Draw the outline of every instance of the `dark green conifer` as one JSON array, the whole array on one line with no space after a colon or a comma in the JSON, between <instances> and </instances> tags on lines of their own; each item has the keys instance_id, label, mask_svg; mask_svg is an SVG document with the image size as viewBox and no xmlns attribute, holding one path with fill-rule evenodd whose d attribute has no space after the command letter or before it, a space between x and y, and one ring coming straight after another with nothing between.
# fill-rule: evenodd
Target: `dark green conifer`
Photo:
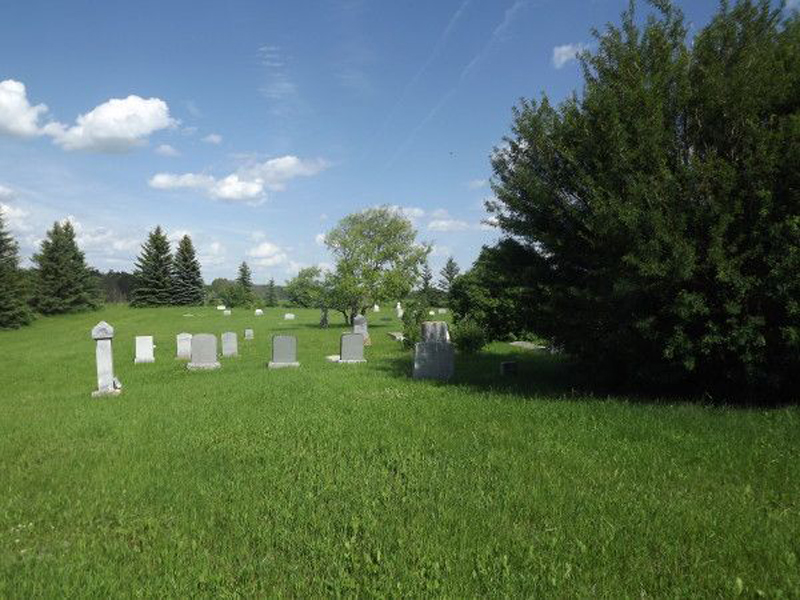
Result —
<instances>
[{"instance_id":1,"label":"dark green conifer","mask_svg":"<svg viewBox=\"0 0 800 600\"><path fill-rule=\"evenodd\" d=\"M0 329L15 329L28 324L33 320L33 315L27 303L27 292L22 272L19 267L18 244L6 230L4 216L0 209Z\"/></svg>"},{"instance_id":2,"label":"dark green conifer","mask_svg":"<svg viewBox=\"0 0 800 600\"><path fill-rule=\"evenodd\" d=\"M205 292L200 267L191 238L186 234L180 241L174 259L174 274L173 303L179 305L199 305L203 303Z\"/></svg>"},{"instance_id":3,"label":"dark green conifer","mask_svg":"<svg viewBox=\"0 0 800 600\"><path fill-rule=\"evenodd\" d=\"M172 303L174 286L173 265L169 242L161 227L157 226L149 235L136 262L134 274L136 278L136 286L133 292L131 306L139 307L150 306L164 306Z\"/></svg>"}]
</instances>

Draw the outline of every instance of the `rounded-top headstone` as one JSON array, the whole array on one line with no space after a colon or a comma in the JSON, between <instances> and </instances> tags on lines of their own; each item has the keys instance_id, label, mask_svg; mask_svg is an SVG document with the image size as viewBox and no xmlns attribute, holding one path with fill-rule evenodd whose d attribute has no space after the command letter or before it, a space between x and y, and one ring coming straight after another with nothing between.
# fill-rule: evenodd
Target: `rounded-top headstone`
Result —
<instances>
[{"instance_id":1,"label":"rounded-top headstone","mask_svg":"<svg viewBox=\"0 0 800 600\"><path fill-rule=\"evenodd\" d=\"M113 338L114 334L114 329L111 325L104 321L101 321L92 329L91 334L92 338L96 340L101 339L109 339Z\"/></svg>"},{"instance_id":2,"label":"rounded-top headstone","mask_svg":"<svg viewBox=\"0 0 800 600\"><path fill-rule=\"evenodd\" d=\"M446 322L442 321L426 321L422 323L421 330L421 338L423 342L448 342L451 340Z\"/></svg>"}]
</instances>

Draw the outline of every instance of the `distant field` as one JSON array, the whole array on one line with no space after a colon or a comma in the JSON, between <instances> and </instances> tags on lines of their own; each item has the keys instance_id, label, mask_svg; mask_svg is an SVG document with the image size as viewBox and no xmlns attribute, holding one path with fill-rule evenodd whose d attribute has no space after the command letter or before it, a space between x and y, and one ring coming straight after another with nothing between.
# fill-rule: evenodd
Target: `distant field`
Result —
<instances>
[{"instance_id":1,"label":"distant field","mask_svg":"<svg viewBox=\"0 0 800 600\"><path fill-rule=\"evenodd\" d=\"M449 385L412 381L410 355L385 334L400 327L393 313L368 314L373 341L364 366L325 363L325 355L338 353L338 336L346 328L335 314L330 330L317 329L318 311L295 310L297 322L282 322L283 309L267 309L264 318L237 309L228 319L211 308L138 310L112 306L98 313L39 319L32 327L0 336L0 597L221 596L495 596L570 597L800 596L800 409L739 410L575 397L566 368L556 358L496 344L476 359L457 358L457 378ZM240 358L223 360L219 372L189 372L175 357L175 333L238 331ZM103 318L115 326L115 366L125 390L119 398L91 399L96 383L91 327ZM300 370L267 370L271 333L290 332L298 335ZM156 336L156 364L133 365L135 334ZM499 362L511 356L521 361L520 377L514 382L497 378ZM244 327L255 328L254 342L243 341Z\"/></svg>"}]
</instances>

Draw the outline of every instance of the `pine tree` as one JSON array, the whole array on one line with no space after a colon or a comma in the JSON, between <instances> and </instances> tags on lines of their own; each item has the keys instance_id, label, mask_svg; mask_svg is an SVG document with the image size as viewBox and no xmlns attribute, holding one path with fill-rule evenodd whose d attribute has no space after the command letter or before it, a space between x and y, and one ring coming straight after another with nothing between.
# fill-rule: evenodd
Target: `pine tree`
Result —
<instances>
[{"instance_id":1,"label":"pine tree","mask_svg":"<svg viewBox=\"0 0 800 600\"><path fill-rule=\"evenodd\" d=\"M277 300L275 287L275 283L273 278L271 278L268 283L265 302L268 307L273 307L277 305Z\"/></svg>"},{"instance_id":2,"label":"pine tree","mask_svg":"<svg viewBox=\"0 0 800 600\"><path fill-rule=\"evenodd\" d=\"M246 262L242 262L239 268L238 273L237 282L247 294L252 294L253 289L252 276L251 271L249 267Z\"/></svg>"},{"instance_id":3,"label":"pine tree","mask_svg":"<svg viewBox=\"0 0 800 600\"><path fill-rule=\"evenodd\" d=\"M136 279L136 286L132 295L131 306L139 307L148 306L162 306L171 304L174 286L173 265L169 242L161 227L157 226L149 235L136 262L134 275Z\"/></svg>"},{"instance_id":4,"label":"pine tree","mask_svg":"<svg viewBox=\"0 0 800 600\"><path fill-rule=\"evenodd\" d=\"M172 302L177 305L199 305L203 303L205 294L200 265L197 259L193 244L189 235L184 235L180 241L174 259L174 272Z\"/></svg>"},{"instance_id":5,"label":"pine tree","mask_svg":"<svg viewBox=\"0 0 800 600\"><path fill-rule=\"evenodd\" d=\"M440 272L441 278L439 284L440 289L446 294L448 294L454 281L460 272L458 265L452 257L449 257L445 265Z\"/></svg>"},{"instance_id":6,"label":"pine tree","mask_svg":"<svg viewBox=\"0 0 800 600\"><path fill-rule=\"evenodd\" d=\"M86 264L84 255L77 246L74 229L70 221L62 223L56 222L41 245L41 251L32 258L37 266L36 289L34 304L37 310L44 314L56 314L98 309L100 302L97 280Z\"/></svg>"},{"instance_id":7,"label":"pine tree","mask_svg":"<svg viewBox=\"0 0 800 600\"><path fill-rule=\"evenodd\" d=\"M19 267L18 244L6 230L2 210L0 210L0 329L14 329L29 324L33 319L33 315L27 304L25 283Z\"/></svg>"},{"instance_id":8,"label":"pine tree","mask_svg":"<svg viewBox=\"0 0 800 600\"><path fill-rule=\"evenodd\" d=\"M433 277L432 271L426 260L423 266L421 277L422 281L420 289L420 293L426 304L431 305L432 303L432 288L431 284Z\"/></svg>"}]
</instances>

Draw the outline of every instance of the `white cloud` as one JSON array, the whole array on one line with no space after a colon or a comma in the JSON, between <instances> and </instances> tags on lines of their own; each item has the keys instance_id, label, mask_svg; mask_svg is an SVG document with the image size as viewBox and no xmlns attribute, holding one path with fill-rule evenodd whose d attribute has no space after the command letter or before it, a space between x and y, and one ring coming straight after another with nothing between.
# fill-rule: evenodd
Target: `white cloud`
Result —
<instances>
[{"instance_id":1,"label":"white cloud","mask_svg":"<svg viewBox=\"0 0 800 600\"><path fill-rule=\"evenodd\" d=\"M0 133L18 136L32 137L43 133L39 125L39 118L47 112L47 106L43 104L31 105L27 98L25 84L9 79L0 82Z\"/></svg>"},{"instance_id":2,"label":"white cloud","mask_svg":"<svg viewBox=\"0 0 800 600\"><path fill-rule=\"evenodd\" d=\"M207 143L214 144L220 144L222 141L222 136L216 133L212 133L202 138L202 141Z\"/></svg>"},{"instance_id":3,"label":"white cloud","mask_svg":"<svg viewBox=\"0 0 800 600\"><path fill-rule=\"evenodd\" d=\"M143 240L138 237L124 235L105 227L86 227L72 215L68 215L61 223L70 222L75 230L77 244L83 250L89 251L95 256L109 257L119 253L134 253L140 246Z\"/></svg>"},{"instance_id":4,"label":"white cloud","mask_svg":"<svg viewBox=\"0 0 800 600\"><path fill-rule=\"evenodd\" d=\"M183 237L187 235L191 237L191 232L184 229L172 230L167 236L167 238L171 243L177 244Z\"/></svg>"},{"instance_id":5,"label":"white cloud","mask_svg":"<svg viewBox=\"0 0 800 600\"><path fill-rule=\"evenodd\" d=\"M4 186L0 184L0 200L4 200L9 201L16 197L16 193L10 188Z\"/></svg>"},{"instance_id":6,"label":"white cloud","mask_svg":"<svg viewBox=\"0 0 800 600\"><path fill-rule=\"evenodd\" d=\"M157 189L202 189L211 198L234 202L243 201L254 206L265 201L265 190L276 191L284 190L288 181L297 177L315 175L328 167L328 163L321 159L304 160L294 156L288 155L260 162L253 162L241 168L237 172L220 179L209 175L190 173L180 174L160 173L153 176L149 181L150 186Z\"/></svg>"},{"instance_id":7,"label":"white cloud","mask_svg":"<svg viewBox=\"0 0 800 600\"><path fill-rule=\"evenodd\" d=\"M389 209L402 216L408 219L413 221L413 220L421 218L425 216L425 212L423 209L416 207L407 207L396 205L390 205Z\"/></svg>"},{"instance_id":8,"label":"white cloud","mask_svg":"<svg viewBox=\"0 0 800 600\"><path fill-rule=\"evenodd\" d=\"M28 212L21 208L12 206L3 202L0 202L0 211L9 229L17 231L26 231L30 230L30 226L27 221L29 214Z\"/></svg>"},{"instance_id":9,"label":"white cloud","mask_svg":"<svg viewBox=\"0 0 800 600\"><path fill-rule=\"evenodd\" d=\"M575 44L567 44L554 47L552 55L552 63L557 70L561 68L571 61L576 59L578 54L583 51L586 47L583 43L577 43Z\"/></svg>"},{"instance_id":10,"label":"white cloud","mask_svg":"<svg viewBox=\"0 0 800 600\"><path fill-rule=\"evenodd\" d=\"M247 251L247 255L253 259L254 264L261 266L270 267L286 263L288 258L284 250L278 245L268 241L264 241Z\"/></svg>"},{"instance_id":11,"label":"white cloud","mask_svg":"<svg viewBox=\"0 0 800 600\"><path fill-rule=\"evenodd\" d=\"M180 152L172 146L168 144L161 144L155 148L155 152L160 155L170 157L175 157L180 156Z\"/></svg>"},{"instance_id":12,"label":"white cloud","mask_svg":"<svg viewBox=\"0 0 800 600\"><path fill-rule=\"evenodd\" d=\"M469 224L465 221L454 219L435 219L428 223L428 229L432 231L448 232L461 231L469 229Z\"/></svg>"},{"instance_id":13,"label":"white cloud","mask_svg":"<svg viewBox=\"0 0 800 600\"><path fill-rule=\"evenodd\" d=\"M320 233L315 236L315 242L317 245L324 246L326 237L324 233Z\"/></svg>"},{"instance_id":14,"label":"white cloud","mask_svg":"<svg viewBox=\"0 0 800 600\"><path fill-rule=\"evenodd\" d=\"M123 99L113 98L77 118L76 124L68 128L61 123L50 123L45 128L45 132L53 136L56 143L66 150L86 150L102 152L123 152L145 143L148 136L159 130L175 126L177 122L170 117L167 103L157 98L144 99L136 95L130 95Z\"/></svg>"},{"instance_id":15,"label":"white cloud","mask_svg":"<svg viewBox=\"0 0 800 600\"><path fill-rule=\"evenodd\" d=\"M430 256L435 257L440 257L451 256L453 253L451 248L447 246L433 245L431 249Z\"/></svg>"},{"instance_id":16,"label":"white cloud","mask_svg":"<svg viewBox=\"0 0 800 600\"><path fill-rule=\"evenodd\" d=\"M222 265L225 261L225 256L226 252L225 248L220 242L215 241L205 246L201 247L198 253L198 259L203 267Z\"/></svg>"},{"instance_id":17,"label":"white cloud","mask_svg":"<svg viewBox=\"0 0 800 600\"><path fill-rule=\"evenodd\" d=\"M472 190L486 187L488 184L488 180L484 179L474 179L468 182L468 188Z\"/></svg>"},{"instance_id":18,"label":"white cloud","mask_svg":"<svg viewBox=\"0 0 800 600\"><path fill-rule=\"evenodd\" d=\"M492 215L482 221L480 225L480 229L485 230L495 230L498 226L498 220L496 216Z\"/></svg>"}]
</instances>

